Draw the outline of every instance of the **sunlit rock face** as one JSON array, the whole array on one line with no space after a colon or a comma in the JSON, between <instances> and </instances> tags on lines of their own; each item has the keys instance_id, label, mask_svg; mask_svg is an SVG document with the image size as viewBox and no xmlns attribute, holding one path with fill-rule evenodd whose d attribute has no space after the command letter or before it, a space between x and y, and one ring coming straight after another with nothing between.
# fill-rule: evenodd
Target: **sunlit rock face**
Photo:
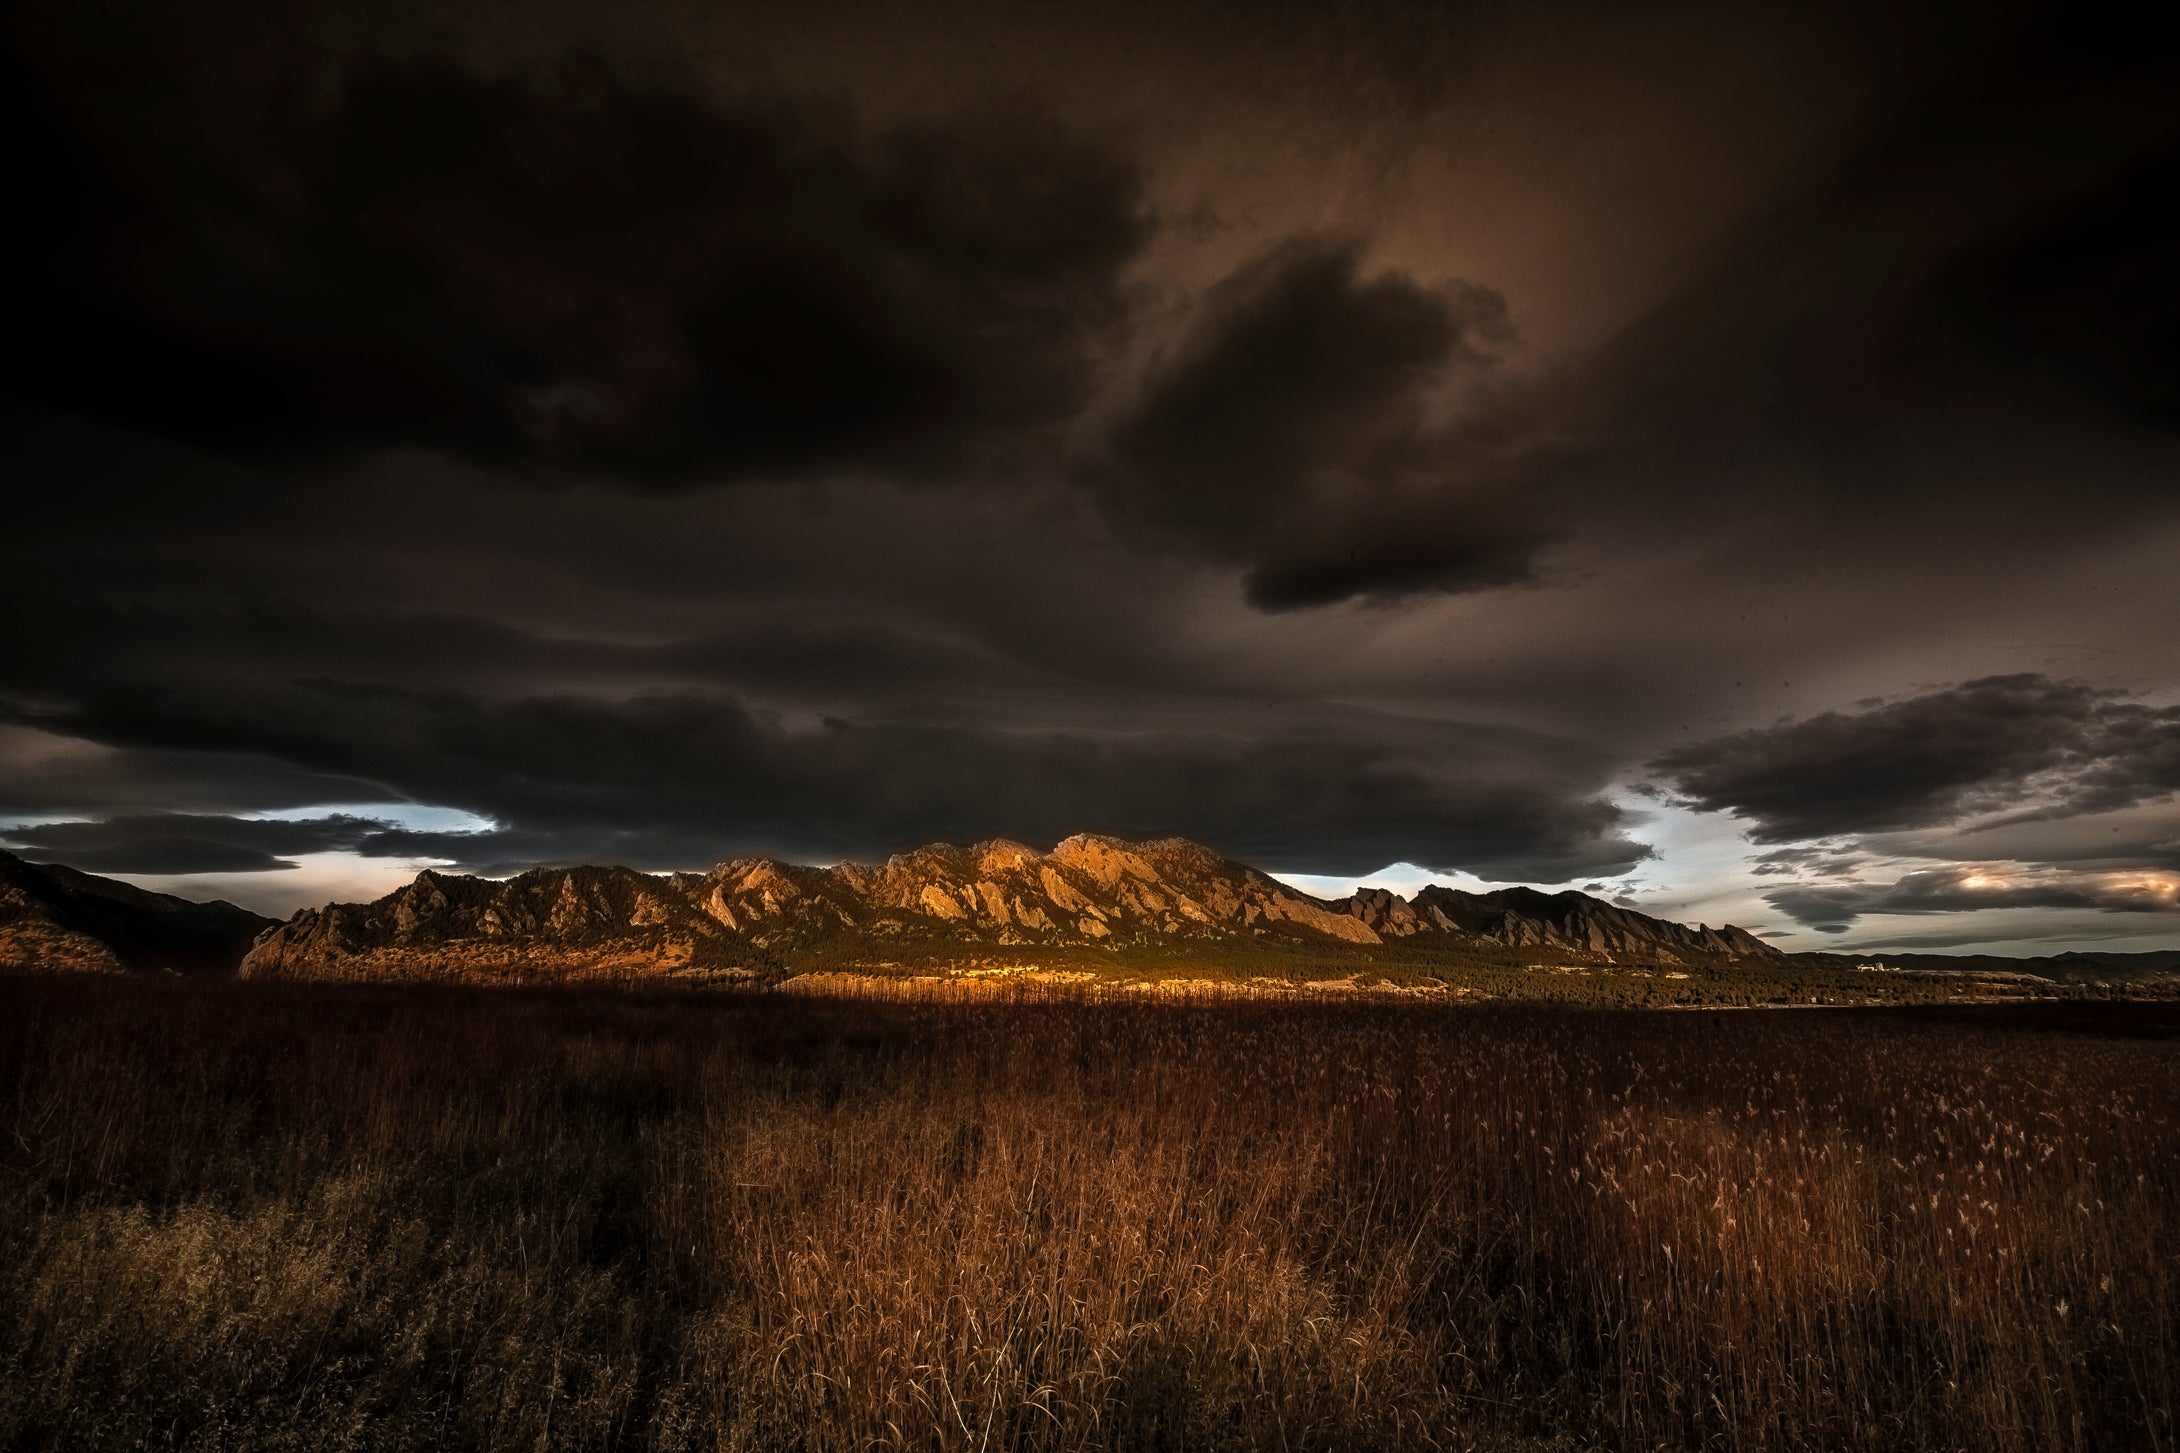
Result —
<instances>
[{"instance_id":1,"label":"sunlit rock face","mask_svg":"<svg viewBox=\"0 0 2180 1453\"><path fill-rule=\"evenodd\" d=\"M1141 842L1078 834L1046 852L1001 839L964 847L937 844L878 863L815 867L762 859L731 860L704 874L651 875L617 867L541 868L502 882L428 872L377 902L309 909L262 937L241 968L248 977L562 979L655 975L765 975L799 962L886 963L901 955L1045 948L1188 955L1259 946L1337 953L1401 945L1541 947L1662 962L1769 955L1775 951L1739 929L1689 928L1618 909L1578 893L1459 893L1433 886L1408 899L1368 889L1334 903L1309 897L1259 871L1180 838Z\"/></svg>"}]
</instances>

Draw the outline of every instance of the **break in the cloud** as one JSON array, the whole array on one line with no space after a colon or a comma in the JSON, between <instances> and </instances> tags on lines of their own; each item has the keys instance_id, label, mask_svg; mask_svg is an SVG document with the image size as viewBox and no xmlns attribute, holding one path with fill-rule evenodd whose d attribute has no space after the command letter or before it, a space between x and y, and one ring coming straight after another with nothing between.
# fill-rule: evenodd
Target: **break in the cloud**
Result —
<instances>
[{"instance_id":1,"label":"break in the cloud","mask_svg":"<svg viewBox=\"0 0 2180 1453\"><path fill-rule=\"evenodd\" d=\"M1760 893L1767 905L1821 934L1845 933L1861 918L2022 910L2143 915L2180 913L2180 879L2169 844L2144 840L2162 816L2126 813L2167 801L2179 790L2180 709L2160 708L2116 691L2024 674L1979 680L1700 742L1668 753L1655 764L1690 806L1740 817L1758 843L1788 843L1752 858L1751 876L1793 880ZM1953 859L1938 865L1917 864L1916 857Z\"/></svg>"}]
</instances>

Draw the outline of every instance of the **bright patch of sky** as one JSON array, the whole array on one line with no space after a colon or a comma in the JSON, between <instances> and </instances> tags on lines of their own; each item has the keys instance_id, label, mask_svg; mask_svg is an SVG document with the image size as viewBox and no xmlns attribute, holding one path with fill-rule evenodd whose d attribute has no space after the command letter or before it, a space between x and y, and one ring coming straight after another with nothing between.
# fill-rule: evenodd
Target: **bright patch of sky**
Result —
<instances>
[{"instance_id":1,"label":"bright patch of sky","mask_svg":"<svg viewBox=\"0 0 2180 1453\"><path fill-rule=\"evenodd\" d=\"M410 881L423 869L449 866L451 859L435 857L380 857L341 851L328 851L283 857L288 868L277 871L175 874L110 874L143 888L196 900L223 899L262 914L284 918L297 911L337 901L367 901L383 896ZM482 833L498 826L492 819L458 808L411 802L367 802L323 804L235 814L244 818L269 821L309 821L340 817L367 819L410 831L444 833Z\"/></svg>"},{"instance_id":2,"label":"bright patch of sky","mask_svg":"<svg viewBox=\"0 0 2180 1453\"><path fill-rule=\"evenodd\" d=\"M271 821L313 821L340 816L372 820L410 831L456 833L486 832L499 826L493 819L458 808L411 802L369 802L315 805L235 814L244 819Z\"/></svg>"},{"instance_id":3,"label":"bright patch of sky","mask_svg":"<svg viewBox=\"0 0 2180 1453\"><path fill-rule=\"evenodd\" d=\"M1843 934L1824 934L1779 912L1762 895L1786 886L1790 879L1752 872L1752 860L1758 852L1735 821L1724 814L1699 812L1631 793L1615 798L1633 819L1633 836L1652 847L1654 855L1622 878L1528 885L1549 892L1577 889L1648 915L1686 923L1732 924L1751 930L1786 951L1992 953L2030 957L2076 951L2128 952L2171 948L2171 925L2160 915L2041 908L1965 910L1936 914L1866 914ZM1400 863L1359 878L1280 874L1274 877L1318 898L1337 899L1363 887L1387 888L1406 897L1431 883L1477 892L1507 885ZM1874 879L1930 867L1929 859L1875 857L1860 870Z\"/></svg>"},{"instance_id":4,"label":"bright patch of sky","mask_svg":"<svg viewBox=\"0 0 2180 1453\"><path fill-rule=\"evenodd\" d=\"M371 901L407 884L424 868L446 866L446 859L366 857L348 852L325 852L300 855L283 860L293 865L291 870L268 872L171 874L108 874L148 890L200 901L222 899L267 916L283 919L302 909L320 907L330 902Z\"/></svg>"},{"instance_id":5,"label":"bright patch of sky","mask_svg":"<svg viewBox=\"0 0 2180 1453\"><path fill-rule=\"evenodd\" d=\"M1694 812L1630 794L1616 800L1634 819L1634 836L1653 847L1653 856L1626 874L1613 878L1527 884L1547 893L1575 889L1654 916L1714 924L1731 922L1756 930L1793 926L1756 895L1763 881L1745 871L1750 848L1738 828L1720 815ZM1406 897L1432 883L1479 893L1510 884L1483 880L1467 873L1437 873L1410 863L1397 863L1360 878L1275 873L1280 880L1320 898L1340 898L1362 887L1387 888Z\"/></svg>"}]
</instances>

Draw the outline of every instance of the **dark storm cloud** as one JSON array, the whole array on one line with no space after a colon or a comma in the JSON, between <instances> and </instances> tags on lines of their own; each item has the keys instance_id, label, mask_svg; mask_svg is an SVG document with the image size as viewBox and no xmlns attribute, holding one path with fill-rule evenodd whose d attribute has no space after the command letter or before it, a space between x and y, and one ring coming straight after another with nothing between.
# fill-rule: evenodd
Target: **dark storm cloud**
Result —
<instances>
[{"instance_id":1,"label":"dark storm cloud","mask_svg":"<svg viewBox=\"0 0 2180 1453\"><path fill-rule=\"evenodd\" d=\"M375 63L334 79L330 103L293 93L247 97L251 133L223 132L160 86L115 84L106 74L41 73L26 125L30 184L18 201L40 226L17 236L5 371L10 389L249 455L299 461L410 445L480 463L650 484L872 470L900 480L972 472L995 463L1022 437L1076 413L1101 339L1121 319L1120 274L1146 237L1133 164L1024 109L871 131L842 107L769 94L716 98L624 78L579 55L554 75L480 74L449 63Z\"/></svg>"},{"instance_id":2,"label":"dark storm cloud","mask_svg":"<svg viewBox=\"0 0 2180 1453\"><path fill-rule=\"evenodd\" d=\"M1509 489L1527 463L1528 440L1497 419L1447 415L1448 409L1476 406L1475 394L1514 337L1503 297L1466 281L1428 287L1398 272L1365 277L1356 244L1346 239L1309 239L1286 243L1220 282L1171 356L1154 365L1140 402L1116 430L1104 489L1115 508L1247 569L1246 597L1262 610L1288 609L1359 597L1384 601L1418 593L1467 591L1530 582L1543 533L1521 513Z\"/></svg>"},{"instance_id":3,"label":"dark storm cloud","mask_svg":"<svg viewBox=\"0 0 2180 1453\"><path fill-rule=\"evenodd\" d=\"M1793 919L1827 933L1843 932L1859 917L1872 914L1942 914L1993 909L2082 909L2115 913L2180 913L2180 877L2168 874L2072 872L2015 865L1982 868L1952 865L1909 872L1893 881L1793 887L1765 893L1767 902Z\"/></svg>"},{"instance_id":4,"label":"dark storm cloud","mask_svg":"<svg viewBox=\"0 0 2180 1453\"><path fill-rule=\"evenodd\" d=\"M1782 847L1751 864L1767 889L1850 893L1821 921L1839 924L1907 865L2012 859L2100 873L2171 868L2179 742L2171 691L2170 596L2153 557L2180 521L2171 395L2173 109L2156 48L2039 7L1752 7L1672 0L1625 22L1587 6L1036 7L1036 15L791 6L140 6L30 2L0 101L18 145L5 262L8 499L0 558L0 814L117 819L30 829L104 862L271 866L312 845L497 868L591 859L692 867L736 851L868 856L932 838L1180 831L1294 872L1371 871L1393 861L1577 883L1644 854L1607 792L1684 729L1660 777ZM251 812L406 802L465 808L498 824L480 834L252 821ZM1803 851L1805 836L1917 836Z\"/></svg>"},{"instance_id":5,"label":"dark storm cloud","mask_svg":"<svg viewBox=\"0 0 2180 1453\"><path fill-rule=\"evenodd\" d=\"M118 816L98 821L67 822L0 828L0 846L36 861L59 861L85 871L101 873L164 874L259 872L293 869L289 856L339 851L379 856L401 856L399 847L389 850L384 840L400 831L389 823L350 814L295 820L241 818L208 814L160 813Z\"/></svg>"},{"instance_id":6,"label":"dark storm cloud","mask_svg":"<svg viewBox=\"0 0 2180 1453\"><path fill-rule=\"evenodd\" d=\"M415 800L466 808L501 824L481 835L243 824L226 831L200 871L279 853L282 832L373 856L441 857L486 870L605 857L659 867L697 867L730 853L771 849L808 857L867 855L939 838L1058 836L1092 827L1131 833L1185 832L1293 869L1366 872L1398 859L1545 880L1618 869L1643 853L1601 795L1611 764L1592 749L1537 735L1352 712L1167 699L1115 716L1110 685L1094 673L1066 685L986 649L929 630L777 618L645 644L556 638L467 617L314 610L294 601L260 598L216 603L87 603L40 634L8 639L0 663L19 688L17 735L97 753L96 783L24 767L18 813L98 815L135 802L257 808ZM80 824L36 840L42 846L99 848L98 862L118 871L141 827L131 823L124 838L98 841ZM285 789L236 804L216 781L189 777L189 763L221 764ZM781 703L863 702L830 719ZM905 710L873 715L868 703L897 693ZM1063 688L1083 701L1077 712L1056 704ZM1027 684L1037 705L1011 705ZM161 840L160 862L183 861Z\"/></svg>"},{"instance_id":7,"label":"dark storm cloud","mask_svg":"<svg viewBox=\"0 0 2180 1453\"><path fill-rule=\"evenodd\" d=\"M605 684L670 680L795 691L822 691L849 680L866 692L912 685L928 690L991 682L1019 669L986 648L934 631L913 632L882 621L766 620L647 643L570 639L469 615L319 609L295 599L262 595L210 602L80 598L45 630L0 636L0 678L16 690L74 694L112 684L149 681L245 683L315 676L521 688L540 679ZM0 589L0 617L26 618L51 599Z\"/></svg>"},{"instance_id":8,"label":"dark storm cloud","mask_svg":"<svg viewBox=\"0 0 2180 1453\"><path fill-rule=\"evenodd\" d=\"M377 784L306 769L246 751L133 749L120 752L73 736L42 731L0 720L0 819L123 814L152 805L178 805L215 813L269 811L321 803L377 800L390 795Z\"/></svg>"},{"instance_id":9,"label":"dark storm cloud","mask_svg":"<svg viewBox=\"0 0 2180 1453\"><path fill-rule=\"evenodd\" d=\"M2180 791L2180 708L2158 708L2084 684L2024 674L1987 678L1904 698L1719 737L1668 752L1653 763L1688 804L1703 810L1728 812L1750 823L1752 840L1770 843L1946 824L2010 807L2029 815L2067 815L2120 808Z\"/></svg>"},{"instance_id":10,"label":"dark storm cloud","mask_svg":"<svg viewBox=\"0 0 2180 1453\"><path fill-rule=\"evenodd\" d=\"M1232 732L1181 729L1099 732L818 720L802 724L725 699L679 695L612 701L564 697L485 702L464 694L319 683L254 693L132 689L104 693L49 724L117 747L180 750L217 746L376 781L403 797L464 809L503 824L502 837L383 836L373 851L441 852L473 862L518 840L550 857L588 857L604 846L641 865L678 866L757 848L823 858L1002 835L1052 840L1086 828L1136 836L1178 831L1277 868L1363 874L1396 859L1501 878L1555 881L1625 870L1648 851L1623 835L1624 814L1600 795L1608 766L1585 747L1529 734L1330 710Z\"/></svg>"},{"instance_id":11,"label":"dark storm cloud","mask_svg":"<svg viewBox=\"0 0 2180 1453\"><path fill-rule=\"evenodd\" d=\"M2028 20L1997 64L1963 75L1921 121L1929 141L1940 147L1984 144L1979 128L2057 157L2080 156L2093 164L2086 176L2015 211L1933 276L1923 302L1967 338L2112 410L2123 419L2169 433L2180 430L2180 276L2171 263L2180 242L2180 118L2170 104L2174 66L2180 63L2180 19L2166 7L2025 6Z\"/></svg>"},{"instance_id":12,"label":"dark storm cloud","mask_svg":"<svg viewBox=\"0 0 2180 1453\"><path fill-rule=\"evenodd\" d=\"M2170 102L2174 28L2169 18L2118 21L2057 5L1994 10L1903 103L1799 177L1624 332L1558 379L1551 398L1597 442L1598 468L1574 470L1580 533L1673 520L1723 534L1747 524L1779 562L1810 571L1897 569L1931 579L1958 578L1997 558L2043 561L2173 516L2172 378L2180 273L2169 265L2180 132Z\"/></svg>"},{"instance_id":13,"label":"dark storm cloud","mask_svg":"<svg viewBox=\"0 0 2180 1453\"><path fill-rule=\"evenodd\" d=\"M2150 427L2180 433L2180 283L2172 260L2180 255L2180 145L2128 165L2112 181L2048 205L1966 256L1940 281L1937 293L1962 328Z\"/></svg>"}]
</instances>

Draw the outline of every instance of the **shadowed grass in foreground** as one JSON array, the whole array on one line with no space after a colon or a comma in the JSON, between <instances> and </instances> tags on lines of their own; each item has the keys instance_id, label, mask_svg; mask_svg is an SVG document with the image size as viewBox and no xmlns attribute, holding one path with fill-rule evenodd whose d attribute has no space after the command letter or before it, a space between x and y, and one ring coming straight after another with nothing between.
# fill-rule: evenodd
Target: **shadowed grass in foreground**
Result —
<instances>
[{"instance_id":1,"label":"shadowed grass in foreground","mask_svg":"<svg viewBox=\"0 0 2180 1453\"><path fill-rule=\"evenodd\" d=\"M1690 1015L1291 1004L896 1004L41 979L0 983L0 1435L9 1447L1631 1447L2172 1448L2180 1358L2180 1131L2173 1012L2149 1006Z\"/></svg>"}]
</instances>

